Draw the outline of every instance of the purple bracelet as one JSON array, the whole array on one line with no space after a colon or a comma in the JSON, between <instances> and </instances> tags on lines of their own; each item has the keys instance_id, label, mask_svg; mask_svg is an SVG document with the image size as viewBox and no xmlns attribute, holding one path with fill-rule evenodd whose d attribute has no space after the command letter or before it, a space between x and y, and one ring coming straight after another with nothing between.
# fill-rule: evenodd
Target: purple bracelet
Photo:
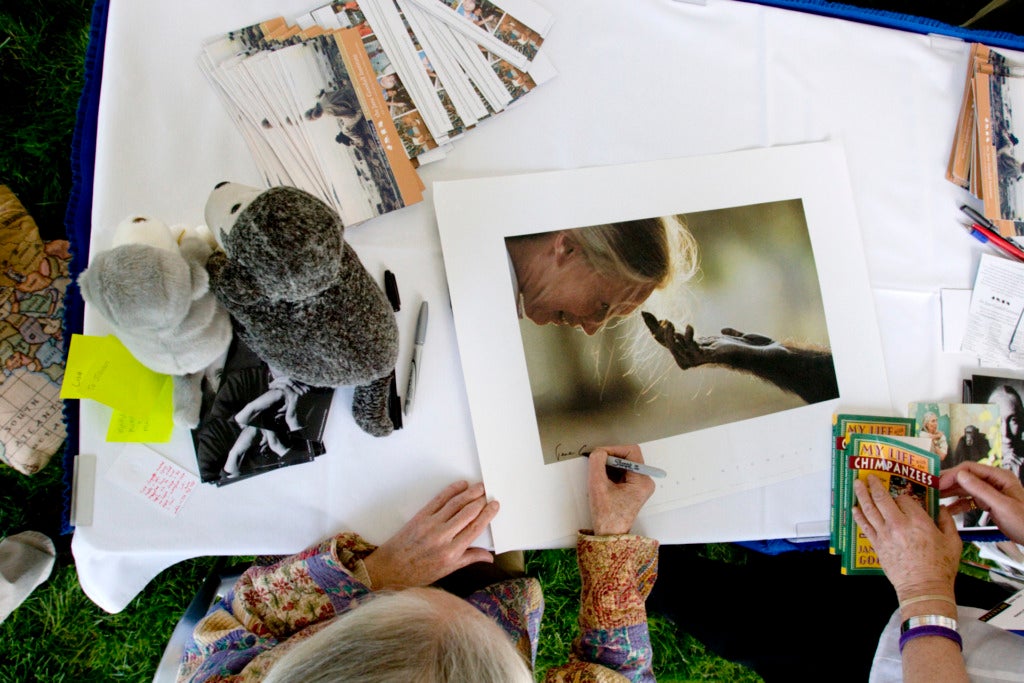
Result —
<instances>
[{"instance_id":1,"label":"purple bracelet","mask_svg":"<svg viewBox=\"0 0 1024 683\"><path fill-rule=\"evenodd\" d=\"M963 646L961 636L956 630L942 626L930 625L921 625L909 629L902 633L899 640L899 649L901 654L906 643L915 638L925 636L941 636L949 639L955 642L962 652Z\"/></svg>"}]
</instances>

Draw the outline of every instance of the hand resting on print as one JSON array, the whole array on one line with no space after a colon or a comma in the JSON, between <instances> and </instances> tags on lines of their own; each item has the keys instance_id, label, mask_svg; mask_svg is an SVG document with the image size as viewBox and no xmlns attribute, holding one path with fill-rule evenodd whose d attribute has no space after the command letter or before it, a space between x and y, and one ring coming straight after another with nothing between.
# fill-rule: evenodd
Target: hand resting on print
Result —
<instances>
[{"instance_id":1,"label":"hand resting on print","mask_svg":"<svg viewBox=\"0 0 1024 683\"><path fill-rule=\"evenodd\" d=\"M364 563L374 589L396 589L427 586L457 570L475 562L494 562L490 551L472 545L497 514L499 507L498 501L487 501L482 483L471 484L465 481L457 481L447 487L420 510L395 534L365 558Z\"/></svg>"},{"instance_id":2,"label":"hand resting on print","mask_svg":"<svg viewBox=\"0 0 1024 683\"><path fill-rule=\"evenodd\" d=\"M721 335L696 337L692 326L687 324L683 333L677 332L672 322L658 319L648 311L642 311L643 320L657 342L669 350L678 366L684 370L703 365L713 365L749 373L778 386L782 390L796 394L808 403L814 403L838 397L839 393L830 349L805 347L781 343L759 334L746 334L732 328L724 328Z\"/></svg>"}]
</instances>

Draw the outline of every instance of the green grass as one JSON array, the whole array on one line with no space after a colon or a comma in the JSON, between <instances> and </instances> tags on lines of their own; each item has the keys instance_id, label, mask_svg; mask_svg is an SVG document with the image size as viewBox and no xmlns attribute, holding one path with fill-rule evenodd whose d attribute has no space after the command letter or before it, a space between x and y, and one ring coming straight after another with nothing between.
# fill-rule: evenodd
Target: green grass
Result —
<instances>
[{"instance_id":1,"label":"green grass","mask_svg":"<svg viewBox=\"0 0 1024 683\"><path fill-rule=\"evenodd\" d=\"M575 550L546 550L526 552L526 574L537 577L542 584L545 604L536 664L538 679L548 668L567 662L576 633L581 583L576 564ZM654 668L658 681L734 681L740 683L754 683L762 679L749 669L709 653L699 641L679 631L671 621L659 615L650 615L649 627L655 659ZM706 546L705 553L712 557L735 556L731 546L715 544Z\"/></svg>"},{"instance_id":2,"label":"green grass","mask_svg":"<svg viewBox=\"0 0 1024 683\"><path fill-rule=\"evenodd\" d=\"M52 239L62 233L64 215L71 178L69 155L83 73L83 63L88 41L92 3L84 0L55 0L43 3L32 0L5 0L0 7L0 117L3 141L0 145L0 181L11 188L34 217L45 239Z\"/></svg>"},{"instance_id":3,"label":"green grass","mask_svg":"<svg viewBox=\"0 0 1024 683\"><path fill-rule=\"evenodd\" d=\"M211 557L179 564L161 573L153 583L122 612L114 615L105 613L88 599L79 586L74 567L68 563L60 566L48 582L38 589L0 627L0 661L5 662L0 672L0 681L147 681L151 679L173 627L214 562Z\"/></svg>"}]
</instances>

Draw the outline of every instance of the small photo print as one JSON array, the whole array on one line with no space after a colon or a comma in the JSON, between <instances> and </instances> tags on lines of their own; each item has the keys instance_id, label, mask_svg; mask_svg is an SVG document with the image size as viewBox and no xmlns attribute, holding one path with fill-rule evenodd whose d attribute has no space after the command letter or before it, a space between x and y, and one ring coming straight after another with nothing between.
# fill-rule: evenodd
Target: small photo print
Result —
<instances>
[{"instance_id":1,"label":"small photo print","mask_svg":"<svg viewBox=\"0 0 1024 683\"><path fill-rule=\"evenodd\" d=\"M534 59L544 39L537 33L511 16L506 14L501 19L495 31L494 36L530 60Z\"/></svg>"},{"instance_id":2,"label":"small photo print","mask_svg":"<svg viewBox=\"0 0 1024 683\"><path fill-rule=\"evenodd\" d=\"M1000 424L998 435L1001 445L1001 466L1015 473L1020 481L1024 483L1024 410L1024 379L1016 377L974 374L971 381L971 400L995 404L999 410Z\"/></svg>"},{"instance_id":3,"label":"small photo print","mask_svg":"<svg viewBox=\"0 0 1024 683\"><path fill-rule=\"evenodd\" d=\"M501 58L492 63L492 67L510 94L514 99L518 99L532 90L536 85L532 78L528 73L521 71Z\"/></svg>"},{"instance_id":4,"label":"small photo print","mask_svg":"<svg viewBox=\"0 0 1024 683\"><path fill-rule=\"evenodd\" d=\"M977 462L998 467L1004 466L1001 409L1000 401L993 395L991 403L933 403L925 402L911 403L908 407L908 416L915 419L917 436L931 440L930 450L940 457L940 469L948 469L964 462ZM959 528L989 527L993 524L985 511L975 510L955 516Z\"/></svg>"},{"instance_id":5,"label":"small photo print","mask_svg":"<svg viewBox=\"0 0 1024 683\"><path fill-rule=\"evenodd\" d=\"M992 120L992 143L995 148L1000 218L1024 222L1024 78L1020 72L1024 70L1024 66L1010 63L1002 54L991 51L990 57L994 71L990 78L990 96Z\"/></svg>"},{"instance_id":6,"label":"small photo print","mask_svg":"<svg viewBox=\"0 0 1024 683\"><path fill-rule=\"evenodd\" d=\"M968 461L998 466L1001 462L1000 413L998 405L990 403L939 403L918 402L909 404L908 415L915 419L915 436L931 440L929 450L939 456L942 469L947 469Z\"/></svg>"},{"instance_id":7,"label":"small photo print","mask_svg":"<svg viewBox=\"0 0 1024 683\"><path fill-rule=\"evenodd\" d=\"M322 439L333 395L333 389L312 387L285 377L277 377L236 335L216 392L205 395L200 424L192 433L201 480L205 483L229 484L282 467L309 462L326 451Z\"/></svg>"}]
</instances>

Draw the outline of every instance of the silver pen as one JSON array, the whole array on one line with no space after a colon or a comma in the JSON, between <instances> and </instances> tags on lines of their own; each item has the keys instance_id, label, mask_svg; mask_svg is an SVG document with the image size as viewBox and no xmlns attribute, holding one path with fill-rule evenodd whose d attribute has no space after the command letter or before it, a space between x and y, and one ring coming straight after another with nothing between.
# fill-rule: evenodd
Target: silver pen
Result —
<instances>
[{"instance_id":1,"label":"silver pen","mask_svg":"<svg viewBox=\"0 0 1024 683\"><path fill-rule=\"evenodd\" d=\"M667 472L662 469L648 465L613 456L608 456L606 466L618 469L627 470L652 477L659 478L663 478L667 476Z\"/></svg>"},{"instance_id":2,"label":"silver pen","mask_svg":"<svg viewBox=\"0 0 1024 683\"><path fill-rule=\"evenodd\" d=\"M417 321L415 340L412 357L410 364L410 369L403 412L407 415L409 412L413 403L418 377L419 365L426 334L428 315L428 302L422 301L419 311Z\"/></svg>"},{"instance_id":3,"label":"silver pen","mask_svg":"<svg viewBox=\"0 0 1024 683\"><path fill-rule=\"evenodd\" d=\"M632 471L636 473L656 478L663 478L667 476L667 472L665 470L642 463L637 463L627 459L609 455L606 460L606 468L611 468ZM580 453L585 457L589 457L592 451L587 448Z\"/></svg>"}]
</instances>

